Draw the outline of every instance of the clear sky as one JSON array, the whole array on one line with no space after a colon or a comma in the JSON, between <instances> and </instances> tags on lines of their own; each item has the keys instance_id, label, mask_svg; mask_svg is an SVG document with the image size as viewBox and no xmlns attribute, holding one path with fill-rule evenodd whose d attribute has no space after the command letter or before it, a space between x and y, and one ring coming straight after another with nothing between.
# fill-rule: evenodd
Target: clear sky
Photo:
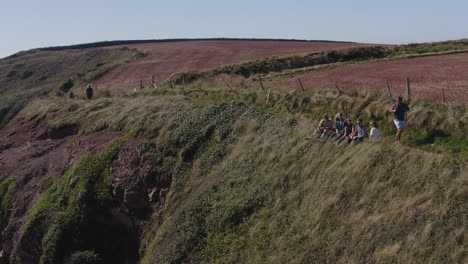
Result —
<instances>
[{"instance_id":1,"label":"clear sky","mask_svg":"<svg viewBox=\"0 0 468 264\"><path fill-rule=\"evenodd\" d=\"M57 0L0 0L0 59L21 50L42 47L75 44L108 40L227 37L242 38L283 38L333 40L339 40L372 43L398 44L414 42L422 42L468 38L468 0L395 0L391 1L371 0L280 0L232 0L228 1L216 0L152 0L81 0L77 1Z\"/></svg>"}]
</instances>

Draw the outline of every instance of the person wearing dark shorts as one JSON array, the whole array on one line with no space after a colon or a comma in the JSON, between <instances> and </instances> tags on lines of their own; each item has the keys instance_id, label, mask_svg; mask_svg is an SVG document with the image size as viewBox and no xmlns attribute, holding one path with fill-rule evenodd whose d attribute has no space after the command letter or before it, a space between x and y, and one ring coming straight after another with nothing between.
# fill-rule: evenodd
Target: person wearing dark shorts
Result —
<instances>
[{"instance_id":1,"label":"person wearing dark shorts","mask_svg":"<svg viewBox=\"0 0 468 264\"><path fill-rule=\"evenodd\" d=\"M403 97L399 96L396 103L394 104L393 105L389 111L393 113L394 113L394 123L397 129L396 135L395 138L395 143L398 144L400 143L400 140L403 129L405 125L405 114L408 110L409 112L409 105L403 102Z\"/></svg>"}]
</instances>

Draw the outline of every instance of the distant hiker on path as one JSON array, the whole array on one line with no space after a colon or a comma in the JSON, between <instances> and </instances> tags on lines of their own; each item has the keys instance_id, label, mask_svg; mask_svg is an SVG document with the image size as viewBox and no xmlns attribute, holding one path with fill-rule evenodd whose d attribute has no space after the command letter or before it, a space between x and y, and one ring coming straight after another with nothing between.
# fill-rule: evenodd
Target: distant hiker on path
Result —
<instances>
[{"instance_id":1,"label":"distant hiker on path","mask_svg":"<svg viewBox=\"0 0 468 264\"><path fill-rule=\"evenodd\" d=\"M72 89L71 91L70 89L69 94L69 100L76 100L76 97Z\"/></svg>"},{"instance_id":2,"label":"distant hiker on path","mask_svg":"<svg viewBox=\"0 0 468 264\"><path fill-rule=\"evenodd\" d=\"M86 98L88 99L92 99L93 95L93 87L92 89L91 84L88 84L87 88L85 92L86 94Z\"/></svg>"},{"instance_id":3,"label":"distant hiker on path","mask_svg":"<svg viewBox=\"0 0 468 264\"><path fill-rule=\"evenodd\" d=\"M393 105L389 111L393 113L394 113L394 122L397 129L397 130L395 138L395 143L398 144L400 143L400 139L401 137L402 131L405 125L405 114L408 110L409 112L409 105L403 102L403 97L399 96L396 103L394 104Z\"/></svg>"}]
</instances>

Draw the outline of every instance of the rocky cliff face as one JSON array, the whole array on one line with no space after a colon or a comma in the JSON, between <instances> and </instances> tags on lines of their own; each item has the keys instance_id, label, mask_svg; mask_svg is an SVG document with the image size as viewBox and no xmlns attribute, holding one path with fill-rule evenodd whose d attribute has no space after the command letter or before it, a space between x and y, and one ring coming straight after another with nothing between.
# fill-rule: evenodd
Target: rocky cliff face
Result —
<instances>
[{"instance_id":1,"label":"rocky cliff face","mask_svg":"<svg viewBox=\"0 0 468 264\"><path fill-rule=\"evenodd\" d=\"M97 206L91 203L100 203L99 199L85 197L76 200L79 211L84 220L76 222L80 229L72 228L69 234L58 234L57 248L51 256L44 249L43 239L57 223L56 215L47 221L36 222L29 226L28 210L42 210L32 204L44 202L40 197L49 195L65 183L70 192L82 184L78 174L67 178L66 173L84 156L96 155L114 140L123 136L119 132L102 132L92 133L84 136L76 135L77 127L67 127L50 131L39 126L34 129L25 129L25 124L15 124L2 131L3 149L0 158L5 165L1 175L17 175L14 188L9 191L9 204L6 205L1 224L3 228L1 239L2 248L0 257L3 263L59 263L72 260L74 255L86 249L92 249L91 253L97 255L107 263L136 263L139 257L138 249L141 223L157 212L161 220L166 197L170 191L172 176L170 171L163 170L150 155L145 154L144 148L145 140L128 140L120 146L108 168L109 174L101 190L92 190L96 192L108 192L111 201L104 206ZM43 209L44 213L56 214L57 207L61 204L54 204L53 208ZM82 191L86 192L96 188L95 183L88 183ZM72 199L68 193L61 193L62 199ZM50 203L62 203L54 199L50 199ZM63 213L67 213L67 209L59 209ZM94 166L86 163L83 167ZM28 141L20 140L27 137ZM58 226L65 229L70 227Z\"/></svg>"},{"instance_id":2,"label":"rocky cliff face","mask_svg":"<svg viewBox=\"0 0 468 264\"><path fill-rule=\"evenodd\" d=\"M117 158L112 167L111 182L113 195L117 198L121 205L122 210L127 214L134 216L140 219L144 219L151 215L154 209L164 206L166 196L169 192L172 180L171 172L165 171L161 167L156 165L155 161L146 155L143 146L143 140L138 140L124 144L121 149Z\"/></svg>"}]
</instances>

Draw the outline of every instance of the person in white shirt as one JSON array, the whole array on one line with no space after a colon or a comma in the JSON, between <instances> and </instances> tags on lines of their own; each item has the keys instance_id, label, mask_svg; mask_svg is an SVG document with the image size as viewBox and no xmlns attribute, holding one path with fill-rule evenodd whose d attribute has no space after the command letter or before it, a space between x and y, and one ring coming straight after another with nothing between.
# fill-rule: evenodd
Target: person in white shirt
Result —
<instances>
[{"instance_id":1,"label":"person in white shirt","mask_svg":"<svg viewBox=\"0 0 468 264\"><path fill-rule=\"evenodd\" d=\"M369 140L380 140L381 138L380 131L379 131L377 123L373 121L371 121L370 124L371 129L370 130L369 136Z\"/></svg>"}]
</instances>

